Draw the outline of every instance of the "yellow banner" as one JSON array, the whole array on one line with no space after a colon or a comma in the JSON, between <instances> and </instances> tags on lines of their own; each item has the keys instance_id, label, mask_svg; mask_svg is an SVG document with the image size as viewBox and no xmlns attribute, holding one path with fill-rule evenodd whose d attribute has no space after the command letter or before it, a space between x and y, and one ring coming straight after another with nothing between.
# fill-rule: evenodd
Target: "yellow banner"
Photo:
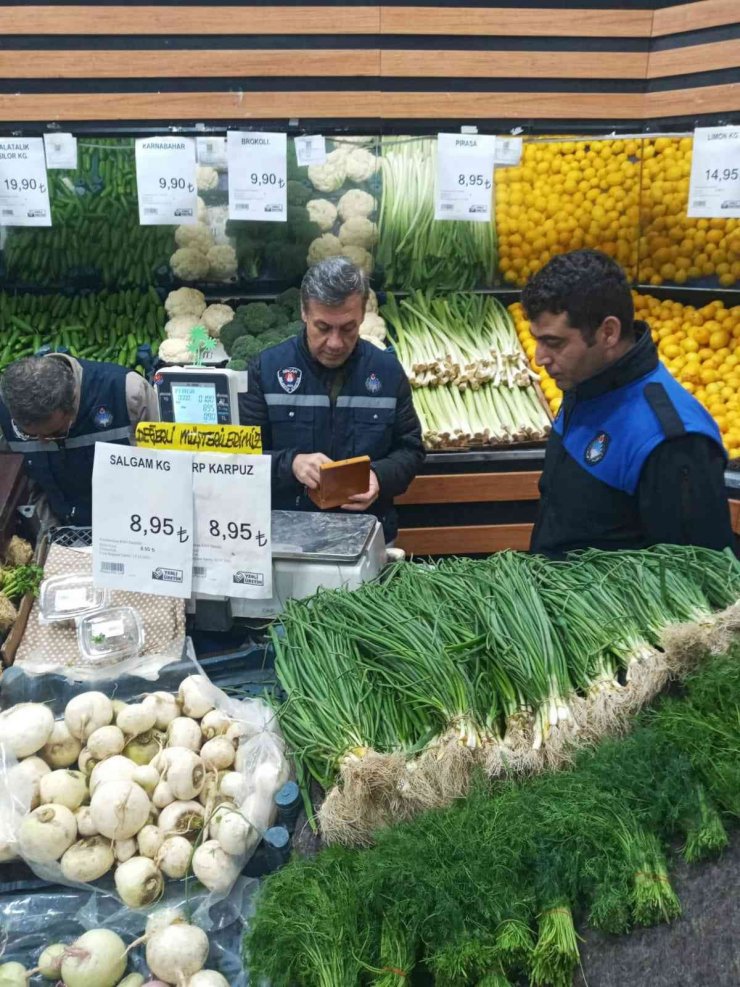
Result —
<instances>
[{"instance_id":1,"label":"yellow banner","mask_svg":"<svg viewBox=\"0 0 740 987\"><path fill-rule=\"evenodd\" d=\"M183 424L163 422L142 422L136 426L136 444L141 447L196 452L214 452L256 454L262 454L261 430L260 426Z\"/></svg>"}]
</instances>

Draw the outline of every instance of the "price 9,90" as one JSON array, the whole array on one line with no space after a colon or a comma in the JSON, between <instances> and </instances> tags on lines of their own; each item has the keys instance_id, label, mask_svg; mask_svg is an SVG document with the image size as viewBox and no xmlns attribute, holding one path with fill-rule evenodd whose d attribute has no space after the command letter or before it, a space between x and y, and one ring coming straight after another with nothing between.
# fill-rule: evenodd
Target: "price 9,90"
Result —
<instances>
[{"instance_id":1,"label":"price 9,90","mask_svg":"<svg viewBox=\"0 0 740 987\"><path fill-rule=\"evenodd\" d=\"M273 186L283 189L285 186L285 181L283 178L279 178L275 173L264 173L260 174L256 173L251 173L250 177L250 181L253 186L261 187L268 186Z\"/></svg>"},{"instance_id":2,"label":"price 9,90","mask_svg":"<svg viewBox=\"0 0 740 987\"><path fill-rule=\"evenodd\" d=\"M159 187L163 190L170 190L174 191L179 190L186 190L190 192L194 192L194 187L192 183L188 183L183 177L160 177L158 180Z\"/></svg>"}]
</instances>

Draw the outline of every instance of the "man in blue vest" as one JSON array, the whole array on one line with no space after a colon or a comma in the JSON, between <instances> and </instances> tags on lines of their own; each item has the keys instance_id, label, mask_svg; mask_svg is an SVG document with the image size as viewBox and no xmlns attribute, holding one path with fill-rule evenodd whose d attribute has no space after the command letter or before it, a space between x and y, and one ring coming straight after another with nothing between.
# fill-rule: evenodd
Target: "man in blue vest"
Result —
<instances>
[{"instance_id":1,"label":"man in blue vest","mask_svg":"<svg viewBox=\"0 0 740 987\"><path fill-rule=\"evenodd\" d=\"M301 292L304 332L262 352L249 367L248 392L240 398L240 418L243 423L263 425L263 448L272 455L273 508L289 510L317 510L305 491L317 488L321 464L367 454L372 459L369 490L351 498L342 510L372 513L381 520L387 541L394 539L398 525L392 499L405 491L425 460L419 421L413 407L410 385L397 358L358 337L369 292L367 276L345 257L332 257L317 264L304 275Z\"/></svg>"},{"instance_id":2,"label":"man in blue vest","mask_svg":"<svg viewBox=\"0 0 740 987\"><path fill-rule=\"evenodd\" d=\"M158 420L156 396L152 388L140 375L115 364L79 360L65 354L52 353L18 360L6 369L0 381L0 448L25 455L25 470L41 497L37 506L43 521L86 526L91 524L92 500L92 476L95 442L102 441L125 445L132 444L136 425L142 420Z\"/></svg>"},{"instance_id":3,"label":"man in blue vest","mask_svg":"<svg viewBox=\"0 0 740 987\"><path fill-rule=\"evenodd\" d=\"M565 393L547 447L540 487L541 502L530 550L556 556L577 548L637 549L660 543L690 544L718 549L734 545L724 484L726 458L719 429L707 411L672 376L660 361L647 324L635 320L629 281L617 263L601 252L583 249L555 257L530 279L521 296L537 345L535 357Z\"/></svg>"}]
</instances>

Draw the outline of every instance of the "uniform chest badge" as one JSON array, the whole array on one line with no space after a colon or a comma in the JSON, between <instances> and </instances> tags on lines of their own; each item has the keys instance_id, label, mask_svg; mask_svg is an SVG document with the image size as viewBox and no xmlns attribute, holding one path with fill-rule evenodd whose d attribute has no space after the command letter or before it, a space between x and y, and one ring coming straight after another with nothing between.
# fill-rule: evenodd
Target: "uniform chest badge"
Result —
<instances>
[{"instance_id":1,"label":"uniform chest badge","mask_svg":"<svg viewBox=\"0 0 740 987\"><path fill-rule=\"evenodd\" d=\"M382 383L375 373L370 373L365 382L366 390L371 394L378 394L382 389Z\"/></svg>"},{"instance_id":2,"label":"uniform chest badge","mask_svg":"<svg viewBox=\"0 0 740 987\"><path fill-rule=\"evenodd\" d=\"M600 432L593 438L587 446L584 454L585 462L590 466L595 466L603 460L607 452L610 441L609 435L605 432Z\"/></svg>"},{"instance_id":3,"label":"uniform chest badge","mask_svg":"<svg viewBox=\"0 0 740 987\"><path fill-rule=\"evenodd\" d=\"M289 367L277 371L278 381L281 387L286 393L291 394L295 392L300 386L302 379L302 370L295 367Z\"/></svg>"},{"instance_id":4,"label":"uniform chest badge","mask_svg":"<svg viewBox=\"0 0 740 987\"><path fill-rule=\"evenodd\" d=\"M113 423L113 414L104 406L99 406L96 411L93 419L95 426L99 429L106 429Z\"/></svg>"}]
</instances>

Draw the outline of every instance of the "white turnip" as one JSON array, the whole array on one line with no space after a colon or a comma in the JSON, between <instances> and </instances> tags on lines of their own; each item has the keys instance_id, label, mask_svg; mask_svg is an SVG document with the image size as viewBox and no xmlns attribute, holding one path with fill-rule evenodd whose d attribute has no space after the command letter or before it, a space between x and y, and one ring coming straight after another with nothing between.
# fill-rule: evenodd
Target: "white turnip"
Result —
<instances>
[{"instance_id":1,"label":"white turnip","mask_svg":"<svg viewBox=\"0 0 740 987\"><path fill-rule=\"evenodd\" d=\"M196 752L200 750L203 739L202 733L198 723L192 718L180 716L170 722L167 733L167 747L182 747L190 749Z\"/></svg>"},{"instance_id":2,"label":"white turnip","mask_svg":"<svg viewBox=\"0 0 740 987\"><path fill-rule=\"evenodd\" d=\"M167 877L177 880L185 877L188 871L193 850L191 843L183 836L172 836L165 839L155 858L155 863Z\"/></svg>"},{"instance_id":3,"label":"white turnip","mask_svg":"<svg viewBox=\"0 0 740 987\"><path fill-rule=\"evenodd\" d=\"M66 879L79 883L89 883L99 879L111 870L114 864L114 855L110 841L100 836L92 836L74 843L64 854L61 859L61 869Z\"/></svg>"},{"instance_id":4,"label":"white turnip","mask_svg":"<svg viewBox=\"0 0 740 987\"><path fill-rule=\"evenodd\" d=\"M149 764L160 752L162 744L158 738L160 737L153 732L149 731L136 736L125 746L123 754L139 766L144 766Z\"/></svg>"},{"instance_id":5,"label":"white turnip","mask_svg":"<svg viewBox=\"0 0 740 987\"><path fill-rule=\"evenodd\" d=\"M122 863L130 859L138 853L138 847L137 840L133 838L116 841L113 845L115 858L117 862Z\"/></svg>"},{"instance_id":6,"label":"white turnip","mask_svg":"<svg viewBox=\"0 0 740 987\"><path fill-rule=\"evenodd\" d=\"M231 771L226 773L221 777L219 785L219 793L233 800L237 804L241 804L247 796L249 789L248 781L243 775L235 771Z\"/></svg>"},{"instance_id":7,"label":"white turnip","mask_svg":"<svg viewBox=\"0 0 740 987\"><path fill-rule=\"evenodd\" d=\"M176 835L186 835L199 832L203 828L205 815L204 807L195 801L176 801L162 809L158 821L158 827L165 836Z\"/></svg>"},{"instance_id":8,"label":"white turnip","mask_svg":"<svg viewBox=\"0 0 740 987\"><path fill-rule=\"evenodd\" d=\"M104 929L93 929L83 934L67 949L61 965L61 977L65 987L114 987L124 975L127 963L127 954L123 940L114 932Z\"/></svg>"},{"instance_id":9,"label":"white turnip","mask_svg":"<svg viewBox=\"0 0 740 987\"><path fill-rule=\"evenodd\" d=\"M206 742L201 749L200 756L204 764L208 768L213 768L217 770L224 770L229 768L233 765L235 757L235 749L232 743L225 737L220 736Z\"/></svg>"},{"instance_id":10,"label":"white turnip","mask_svg":"<svg viewBox=\"0 0 740 987\"><path fill-rule=\"evenodd\" d=\"M82 806L76 811L75 816L79 837L89 837L98 835L98 831L92 819L89 806Z\"/></svg>"},{"instance_id":11,"label":"white turnip","mask_svg":"<svg viewBox=\"0 0 740 987\"><path fill-rule=\"evenodd\" d=\"M190 978L184 987L229 987L229 983L220 973L210 970L201 970Z\"/></svg>"},{"instance_id":12,"label":"white turnip","mask_svg":"<svg viewBox=\"0 0 740 987\"><path fill-rule=\"evenodd\" d=\"M214 709L204 715L201 724L201 729L203 736L206 741L225 734L233 721L222 710Z\"/></svg>"},{"instance_id":13,"label":"white turnip","mask_svg":"<svg viewBox=\"0 0 740 987\"><path fill-rule=\"evenodd\" d=\"M54 718L50 709L41 703L21 703L10 708L0 714L0 744L18 759L33 755L43 748L51 735L54 725Z\"/></svg>"},{"instance_id":14,"label":"white turnip","mask_svg":"<svg viewBox=\"0 0 740 987\"><path fill-rule=\"evenodd\" d=\"M93 732L100 727L110 724L113 719L113 707L111 701L102 692L90 691L79 695L70 700L65 709L64 718L65 723L71 734L79 740L86 741Z\"/></svg>"},{"instance_id":15,"label":"white turnip","mask_svg":"<svg viewBox=\"0 0 740 987\"><path fill-rule=\"evenodd\" d=\"M28 980L26 971L22 964L14 962L10 962L0 965L0 987L26 987Z\"/></svg>"},{"instance_id":16,"label":"white turnip","mask_svg":"<svg viewBox=\"0 0 740 987\"><path fill-rule=\"evenodd\" d=\"M18 832L18 841L20 854L29 861L40 863L50 863L59 859L75 840L77 836L75 817L67 807L62 805L42 805L22 819Z\"/></svg>"},{"instance_id":17,"label":"white turnip","mask_svg":"<svg viewBox=\"0 0 740 987\"><path fill-rule=\"evenodd\" d=\"M156 858L158 852L164 841L164 835L156 825L145 825L137 835L137 841L138 851L140 855L152 859Z\"/></svg>"},{"instance_id":18,"label":"white turnip","mask_svg":"<svg viewBox=\"0 0 740 987\"><path fill-rule=\"evenodd\" d=\"M160 781L160 776L156 769L149 764L138 766L132 776L132 780L146 791L150 798Z\"/></svg>"},{"instance_id":19,"label":"white turnip","mask_svg":"<svg viewBox=\"0 0 740 987\"><path fill-rule=\"evenodd\" d=\"M170 804L175 801L175 797L169 785L164 781L160 781L157 785L153 793L152 800L155 807L161 810Z\"/></svg>"},{"instance_id":20,"label":"white turnip","mask_svg":"<svg viewBox=\"0 0 740 987\"><path fill-rule=\"evenodd\" d=\"M116 724L127 737L136 737L151 730L155 725L157 717L156 710L151 704L137 703L127 706L116 715Z\"/></svg>"},{"instance_id":21,"label":"white turnip","mask_svg":"<svg viewBox=\"0 0 740 987\"><path fill-rule=\"evenodd\" d=\"M42 805L51 803L63 805L75 812L87 798L88 792L86 776L81 772L68 769L59 769L44 775L40 778L39 795Z\"/></svg>"},{"instance_id":22,"label":"white turnip","mask_svg":"<svg viewBox=\"0 0 740 987\"><path fill-rule=\"evenodd\" d=\"M35 809L40 803L40 781L42 777L50 773L51 769L47 763L38 756L31 756L16 764L8 771L8 790L21 799L31 798L28 807L29 811Z\"/></svg>"},{"instance_id":23,"label":"white turnip","mask_svg":"<svg viewBox=\"0 0 740 987\"><path fill-rule=\"evenodd\" d=\"M205 781L205 772L203 764L199 756L192 751L184 748L172 748L167 751L168 765L164 773L163 777L176 799L187 801L196 797L202 789Z\"/></svg>"},{"instance_id":24,"label":"white turnip","mask_svg":"<svg viewBox=\"0 0 740 987\"><path fill-rule=\"evenodd\" d=\"M196 926L178 923L170 925L148 938L146 946L146 963L154 975L171 984L181 983L183 979L190 977L202 969L207 959L209 948L208 938L205 932Z\"/></svg>"},{"instance_id":25,"label":"white turnip","mask_svg":"<svg viewBox=\"0 0 740 987\"><path fill-rule=\"evenodd\" d=\"M151 858L140 856L135 856L119 865L115 872L115 884L117 892L125 904L132 908L141 908L151 905L161 897L164 891L164 877Z\"/></svg>"},{"instance_id":26,"label":"white turnip","mask_svg":"<svg viewBox=\"0 0 740 987\"><path fill-rule=\"evenodd\" d=\"M192 858L192 870L199 881L209 890L213 892L227 892L240 873L240 861L226 853L216 840L209 840L196 848Z\"/></svg>"},{"instance_id":27,"label":"white turnip","mask_svg":"<svg viewBox=\"0 0 740 987\"><path fill-rule=\"evenodd\" d=\"M131 781L136 771L138 766L127 758L121 755L117 755L96 764L91 773L89 784L90 792L92 796L100 784L112 781Z\"/></svg>"},{"instance_id":28,"label":"white turnip","mask_svg":"<svg viewBox=\"0 0 740 987\"><path fill-rule=\"evenodd\" d=\"M125 745L125 736L119 727L115 725L108 725L97 729L88 738L86 746L93 758L98 761L121 754Z\"/></svg>"},{"instance_id":29,"label":"white turnip","mask_svg":"<svg viewBox=\"0 0 740 987\"><path fill-rule=\"evenodd\" d=\"M214 708L214 703L212 697L212 688L206 678L201 675L193 675L184 679L180 685L178 692L178 698L184 715L199 720L203 718L208 712Z\"/></svg>"},{"instance_id":30,"label":"white turnip","mask_svg":"<svg viewBox=\"0 0 740 987\"><path fill-rule=\"evenodd\" d=\"M110 839L123 840L132 837L148 822L149 816L150 802L144 790L131 781L110 781L99 785L92 797L90 804L92 819L99 832Z\"/></svg>"},{"instance_id":31,"label":"white turnip","mask_svg":"<svg viewBox=\"0 0 740 987\"><path fill-rule=\"evenodd\" d=\"M155 714L155 727L159 730L166 730L172 721L180 715L180 708L176 697L170 693L159 691L149 695L143 699L143 705L150 709L153 709Z\"/></svg>"},{"instance_id":32,"label":"white turnip","mask_svg":"<svg viewBox=\"0 0 740 987\"><path fill-rule=\"evenodd\" d=\"M66 950L66 946L62 943L55 943L45 948L40 955L38 962L38 970L40 974L44 979L53 980L58 980L61 974L61 966Z\"/></svg>"},{"instance_id":33,"label":"white turnip","mask_svg":"<svg viewBox=\"0 0 740 987\"><path fill-rule=\"evenodd\" d=\"M51 768L56 769L72 766L79 758L82 748L81 741L71 734L64 720L59 720L54 722L52 731L44 746L39 750L39 755Z\"/></svg>"},{"instance_id":34,"label":"white turnip","mask_svg":"<svg viewBox=\"0 0 740 987\"><path fill-rule=\"evenodd\" d=\"M260 838L258 831L241 815L235 811L225 815L218 827L217 841L225 852L233 856L240 856L244 855L256 846Z\"/></svg>"}]
</instances>

